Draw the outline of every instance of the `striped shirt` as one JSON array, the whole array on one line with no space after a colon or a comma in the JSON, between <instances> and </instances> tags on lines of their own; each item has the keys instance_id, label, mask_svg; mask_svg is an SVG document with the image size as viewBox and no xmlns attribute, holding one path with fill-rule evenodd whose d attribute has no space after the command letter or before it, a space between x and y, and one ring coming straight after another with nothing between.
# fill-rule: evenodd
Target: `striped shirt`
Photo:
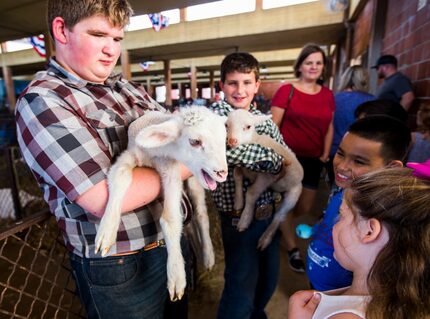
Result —
<instances>
[{"instance_id":1,"label":"striped shirt","mask_svg":"<svg viewBox=\"0 0 430 319\"><path fill-rule=\"evenodd\" d=\"M215 191L211 193L218 211L223 212L229 212L234 210L234 194L235 190L233 174L233 170L235 166L244 167L253 171L276 174L281 170L283 163L283 157L270 148L266 148L256 144L244 144L234 148L227 147L227 153L228 173L227 180L223 183L219 183ZM283 139L277 126L271 119L255 127L258 134L265 134L270 136L285 146ZM213 104L209 107L216 113L223 116L227 116L234 108L224 101L220 101ZM256 203L256 206L272 203L274 199L272 190L266 190L259 198ZM260 115L263 114L251 105L249 112ZM246 192L246 187L249 183L245 179L244 186Z\"/></svg>"},{"instance_id":2,"label":"striped shirt","mask_svg":"<svg viewBox=\"0 0 430 319\"><path fill-rule=\"evenodd\" d=\"M61 67L55 60L51 59L46 71L38 72L33 80L18 99L16 111L17 135L22 154L42 189L44 197L57 221L69 250L82 257L92 258L101 256L94 254L94 242L100 219L74 203L77 197L106 178L108 170L117 155L127 147L127 129L131 122L154 107L148 103L148 96L143 87L114 75L108 78L104 84L91 83L78 78ZM126 252L140 249L150 243L163 238L158 220L162 211L162 201L156 200L149 204L126 214L122 214L116 244L110 248L110 254Z\"/></svg>"}]
</instances>

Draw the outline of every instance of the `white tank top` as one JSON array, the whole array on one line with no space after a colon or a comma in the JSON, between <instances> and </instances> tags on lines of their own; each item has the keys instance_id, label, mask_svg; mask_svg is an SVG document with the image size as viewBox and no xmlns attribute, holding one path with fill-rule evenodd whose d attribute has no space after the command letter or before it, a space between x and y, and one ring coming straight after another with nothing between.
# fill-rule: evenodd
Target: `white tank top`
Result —
<instances>
[{"instance_id":1,"label":"white tank top","mask_svg":"<svg viewBox=\"0 0 430 319\"><path fill-rule=\"evenodd\" d=\"M359 296L341 295L337 295L325 294L327 293L338 292L346 289L344 288L323 293L319 292L321 296L321 300L312 318L313 319L327 319L334 315L341 313L351 313L356 315L363 319L365 319L365 312L367 304L370 300L370 296Z\"/></svg>"}]
</instances>

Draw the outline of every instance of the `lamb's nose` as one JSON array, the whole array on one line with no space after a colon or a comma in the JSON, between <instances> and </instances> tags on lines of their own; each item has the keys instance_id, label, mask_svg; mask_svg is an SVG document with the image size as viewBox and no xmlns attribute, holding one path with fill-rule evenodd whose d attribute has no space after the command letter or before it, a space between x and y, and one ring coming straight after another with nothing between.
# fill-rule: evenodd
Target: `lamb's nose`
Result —
<instances>
[{"instance_id":1,"label":"lamb's nose","mask_svg":"<svg viewBox=\"0 0 430 319\"><path fill-rule=\"evenodd\" d=\"M238 142L236 138L229 138L228 141L228 145L232 147L236 146Z\"/></svg>"},{"instance_id":2,"label":"lamb's nose","mask_svg":"<svg viewBox=\"0 0 430 319\"><path fill-rule=\"evenodd\" d=\"M217 176L218 177L223 180L225 180L227 176L227 171L225 170L218 170L220 171L215 171Z\"/></svg>"}]
</instances>

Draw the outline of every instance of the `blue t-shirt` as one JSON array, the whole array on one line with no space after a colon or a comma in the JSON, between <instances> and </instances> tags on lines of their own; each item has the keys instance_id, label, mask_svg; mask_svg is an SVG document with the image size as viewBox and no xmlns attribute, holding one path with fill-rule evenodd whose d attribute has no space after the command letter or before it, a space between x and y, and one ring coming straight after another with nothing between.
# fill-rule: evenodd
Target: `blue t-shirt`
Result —
<instances>
[{"instance_id":1,"label":"blue t-shirt","mask_svg":"<svg viewBox=\"0 0 430 319\"><path fill-rule=\"evenodd\" d=\"M413 145L409 152L407 161L409 162L413 162L422 163L430 159L430 142L425 139L424 138L423 134L419 132L415 132L415 140Z\"/></svg>"},{"instance_id":2,"label":"blue t-shirt","mask_svg":"<svg viewBox=\"0 0 430 319\"><path fill-rule=\"evenodd\" d=\"M334 98L335 98L335 104L336 108L334 114L333 123L334 129L334 133L332 145L330 152L331 157L335 155L338 147L344 135L349 127L355 120L354 113L356 108L361 104L368 101L376 99L373 95L367 93L356 91L345 91L336 94Z\"/></svg>"},{"instance_id":3,"label":"blue t-shirt","mask_svg":"<svg viewBox=\"0 0 430 319\"><path fill-rule=\"evenodd\" d=\"M337 220L340 206L342 201L343 193L343 189L337 189L332 193L323 218L319 223L314 226L313 235L312 239L308 248L307 255L306 271L309 279L314 289L321 291L331 290L351 285L352 279L352 272L345 269L335 260L333 256L334 250L332 232L333 227Z\"/></svg>"}]
</instances>

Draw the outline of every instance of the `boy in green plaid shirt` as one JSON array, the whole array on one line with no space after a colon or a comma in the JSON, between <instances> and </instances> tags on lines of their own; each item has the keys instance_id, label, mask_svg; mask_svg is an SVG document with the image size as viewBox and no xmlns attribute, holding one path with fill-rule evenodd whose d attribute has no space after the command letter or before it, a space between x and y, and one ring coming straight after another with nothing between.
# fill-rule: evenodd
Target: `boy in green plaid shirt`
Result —
<instances>
[{"instance_id":1,"label":"boy in green plaid shirt","mask_svg":"<svg viewBox=\"0 0 430 319\"><path fill-rule=\"evenodd\" d=\"M227 148L227 159L229 170L227 181L218 185L212 196L220 216L225 257L225 283L218 311L218 319L224 319L267 318L264 309L271 297L277 285L279 266L279 233L275 235L270 245L263 252L257 249L258 240L272 221L274 210L274 196L272 190L267 190L261 195L256 204L256 214L253 221L245 231L241 232L237 230L236 225L240 217L240 212L234 212L234 191L233 168L239 166L259 172L277 174L282 167L283 158L272 150L256 144L245 144L232 149ZM236 52L226 56L221 65L221 78L220 85L226 99L215 103L209 107L218 114L226 116L234 109L245 109L254 114L262 114L253 104L254 96L257 92L260 85L259 74L259 63L250 53ZM269 120L256 127L257 133L269 135L277 141L285 145L278 129L273 121Z\"/></svg>"}]
</instances>

